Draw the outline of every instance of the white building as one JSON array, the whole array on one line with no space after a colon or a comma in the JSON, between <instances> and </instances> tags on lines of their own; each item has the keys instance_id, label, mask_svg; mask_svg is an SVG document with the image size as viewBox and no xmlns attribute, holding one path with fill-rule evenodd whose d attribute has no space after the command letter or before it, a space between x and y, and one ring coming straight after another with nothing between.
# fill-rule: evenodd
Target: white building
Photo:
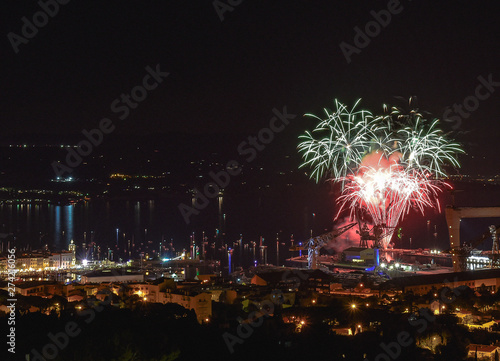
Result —
<instances>
[{"instance_id":1,"label":"white building","mask_svg":"<svg viewBox=\"0 0 500 361\"><path fill-rule=\"evenodd\" d=\"M75 261L75 256L73 252L65 251L63 251L63 252L51 254L49 257L50 262L50 267L59 268L65 269L68 268L74 267L76 260Z\"/></svg>"}]
</instances>

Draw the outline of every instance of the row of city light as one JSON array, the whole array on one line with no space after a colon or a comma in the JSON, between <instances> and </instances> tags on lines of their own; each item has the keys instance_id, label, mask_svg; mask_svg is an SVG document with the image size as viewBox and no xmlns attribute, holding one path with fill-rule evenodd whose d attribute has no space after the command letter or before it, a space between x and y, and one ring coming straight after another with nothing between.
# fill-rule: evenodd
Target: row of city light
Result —
<instances>
[{"instance_id":1,"label":"row of city light","mask_svg":"<svg viewBox=\"0 0 500 361\"><path fill-rule=\"evenodd\" d=\"M469 256L468 259L468 261L473 261L483 263L489 263L490 261L491 260L487 257L481 256Z\"/></svg>"},{"instance_id":2,"label":"row of city light","mask_svg":"<svg viewBox=\"0 0 500 361\"><path fill-rule=\"evenodd\" d=\"M388 267L390 269L394 269L394 268L398 269L400 268L400 264L398 263L393 264L395 265L390 264L392 265L387 266L387 264L382 262L380 265L381 268L386 268Z\"/></svg>"}]
</instances>

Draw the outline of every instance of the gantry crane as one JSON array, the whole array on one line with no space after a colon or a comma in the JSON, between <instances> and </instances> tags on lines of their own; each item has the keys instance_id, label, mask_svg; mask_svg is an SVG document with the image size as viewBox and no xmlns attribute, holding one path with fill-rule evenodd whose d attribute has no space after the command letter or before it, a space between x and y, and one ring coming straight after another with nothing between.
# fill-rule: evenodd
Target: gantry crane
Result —
<instances>
[{"instance_id":1,"label":"gantry crane","mask_svg":"<svg viewBox=\"0 0 500 361\"><path fill-rule=\"evenodd\" d=\"M490 230L484 233L482 236L472 243L470 247L463 247L460 241L460 223L462 218L477 218L500 217L500 207L460 207L450 206L445 209L446 222L447 222L450 238L450 247L453 260L454 272L465 271L467 268L467 258L470 254L471 250L476 247L491 235L494 239L492 253L492 265L495 265L497 259L499 258L498 253L498 236L497 238L498 228L494 226L490 226ZM494 234L493 233L493 228L495 229Z\"/></svg>"},{"instance_id":2,"label":"gantry crane","mask_svg":"<svg viewBox=\"0 0 500 361\"><path fill-rule=\"evenodd\" d=\"M491 258L492 262L491 264L492 268L497 267L497 262L500 258L498 241L498 234L500 230L500 226L490 225L488 231L483 233L483 235L468 245L464 245L459 247L455 247L451 249L451 254L452 254L454 270L458 272L467 270L467 259L471 254L472 250L478 246L485 241L488 237L492 237L492 241L493 239Z\"/></svg>"},{"instance_id":3,"label":"gantry crane","mask_svg":"<svg viewBox=\"0 0 500 361\"><path fill-rule=\"evenodd\" d=\"M374 241L370 248L386 248L381 245L382 239L392 234L394 227L389 227L384 223L374 225L370 230L366 223L362 224L362 219L361 214L359 208L356 212L356 217L358 224L358 231L355 232L360 235L360 239L359 248L368 248L368 241Z\"/></svg>"},{"instance_id":4,"label":"gantry crane","mask_svg":"<svg viewBox=\"0 0 500 361\"><path fill-rule=\"evenodd\" d=\"M394 227L388 227L384 224L380 225L376 225L369 229L365 223L362 227L360 223L359 231L355 231L360 235L360 240L359 247L364 248L368 248L368 241L373 241L371 248L383 248L381 245L381 240L388 235L392 234Z\"/></svg>"},{"instance_id":5,"label":"gantry crane","mask_svg":"<svg viewBox=\"0 0 500 361\"><path fill-rule=\"evenodd\" d=\"M303 246L292 246L289 251L308 250L308 269L318 269L318 262L317 260L320 253L321 248L347 231L353 227L358 223L355 222L339 228L327 233L314 237L310 238Z\"/></svg>"}]
</instances>

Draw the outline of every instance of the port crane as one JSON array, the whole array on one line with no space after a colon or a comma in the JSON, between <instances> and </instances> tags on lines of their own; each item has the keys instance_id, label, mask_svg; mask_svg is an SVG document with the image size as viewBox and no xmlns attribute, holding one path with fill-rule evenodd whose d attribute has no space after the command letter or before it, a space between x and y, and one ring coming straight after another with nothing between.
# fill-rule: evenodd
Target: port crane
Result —
<instances>
[{"instance_id":1,"label":"port crane","mask_svg":"<svg viewBox=\"0 0 500 361\"><path fill-rule=\"evenodd\" d=\"M470 247L463 247L460 241L460 225L461 219L468 218L477 218L500 217L500 207L461 207L449 206L444 210L450 238L450 247L453 260L454 272L465 271L467 268L467 258L470 254L470 251L480 244L490 236L494 237L492 253L492 266L495 266L496 262L498 259L498 227L493 226L479 238L471 243ZM495 236L493 233L493 229L495 229Z\"/></svg>"},{"instance_id":2,"label":"port crane","mask_svg":"<svg viewBox=\"0 0 500 361\"><path fill-rule=\"evenodd\" d=\"M365 223L362 227L360 222L359 225L359 231L355 231L360 235L360 240L359 247L364 248L368 248L368 241L373 241L371 248L381 248L381 240L385 237L391 234L394 227L388 227L384 224L378 225L374 225L370 230Z\"/></svg>"},{"instance_id":3,"label":"port crane","mask_svg":"<svg viewBox=\"0 0 500 361\"><path fill-rule=\"evenodd\" d=\"M498 242L498 237L500 230L500 226L491 225L487 231L482 234L479 238L467 245L452 248L451 252L453 260L454 271L467 271L467 259L471 254L472 250L484 242L487 238L492 237L493 242L491 256L491 267L493 268L497 267L498 260L500 259L499 247Z\"/></svg>"},{"instance_id":4,"label":"port crane","mask_svg":"<svg viewBox=\"0 0 500 361\"><path fill-rule=\"evenodd\" d=\"M357 221L352 223L344 226L327 233L314 237L310 238L303 246L291 246L290 251L308 250L308 269L318 269L318 259L320 252L321 248L347 231L357 225Z\"/></svg>"},{"instance_id":5,"label":"port crane","mask_svg":"<svg viewBox=\"0 0 500 361\"><path fill-rule=\"evenodd\" d=\"M356 212L356 217L358 224L358 230L355 232L360 235L360 239L359 248L368 248L368 241L372 241L373 243L370 248L383 248L381 244L382 239L387 236L391 235L395 227L389 227L384 223L376 224L370 229L366 223L363 223L362 218L358 209Z\"/></svg>"}]
</instances>

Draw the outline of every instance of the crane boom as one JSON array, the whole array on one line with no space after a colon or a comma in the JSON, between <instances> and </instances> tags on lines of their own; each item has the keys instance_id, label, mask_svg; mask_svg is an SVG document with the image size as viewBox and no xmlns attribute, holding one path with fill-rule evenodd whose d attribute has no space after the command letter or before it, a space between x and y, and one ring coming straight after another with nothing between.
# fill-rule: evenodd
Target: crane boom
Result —
<instances>
[{"instance_id":1,"label":"crane boom","mask_svg":"<svg viewBox=\"0 0 500 361\"><path fill-rule=\"evenodd\" d=\"M488 230L483 233L480 237L475 240L468 246L451 247L451 253L454 258L453 262L455 270L464 271L467 269L467 257L470 256L472 250L478 246L482 243L489 237L493 237L492 254L492 267L495 267L498 259L500 257L499 253L498 242L498 234L500 230L500 226L491 225Z\"/></svg>"},{"instance_id":2,"label":"crane boom","mask_svg":"<svg viewBox=\"0 0 500 361\"><path fill-rule=\"evenodd\" d=\"M482 243L488 238L492 236L496 232L500 229L500 226L495 226L493 225L489 227L488 231L485 231L482 235L482 236L475 240L476 241L471 242L471 246L469 246L473 249L480 245Z\"/></svg>"},{"instance_id":3,"label":"crane boom","mask_svg":"<svg viewBox=\"0 0 500 361\"><path fill-rule=\"evenodd\" d=\"M317 259L319 255L321 248L328 243L341 235L356 225L358 223L354 222L347 225L339 228L332 231L309 239L306 244L306 247L308 251L308 269L318 269Z\"/></svg>"}]
</instances>

